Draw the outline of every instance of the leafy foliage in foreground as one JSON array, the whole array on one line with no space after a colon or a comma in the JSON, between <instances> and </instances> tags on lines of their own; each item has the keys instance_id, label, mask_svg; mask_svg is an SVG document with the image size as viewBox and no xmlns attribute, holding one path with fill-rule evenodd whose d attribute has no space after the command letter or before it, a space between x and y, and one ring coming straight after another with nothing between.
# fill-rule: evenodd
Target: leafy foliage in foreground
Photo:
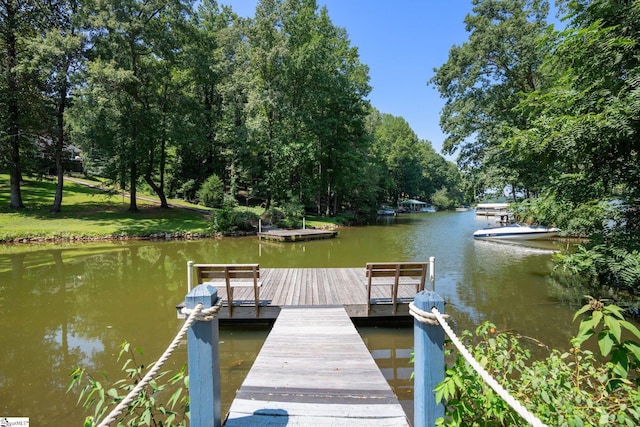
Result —
<instances>
[{"instance_id":1,"label":"leafy foliage in foreground","mask_svg":"<svg viewBox=\"0 0 640 427\"><path fill-rule=\"evenodd\" d=\"M118 426L174 426L181 427L186 426L189 416L188 393L188 378L185 365L180 372L173 375L168 371L158 374L149 384L147 388L142 390L118 419ZM144 376L144 365L136 362L136 353L143 355L139 348L132 349L129 343L123 342L118 358L118 362L127 357L121 369L126 374L126 378L115 381L109 388L88 373L85 368L77 368L69 375L73 378L66 392L81 386L78 401L88 411L92 411L93 415L86 417L84 427L94 427L118 405L138 383ZM170 386L171 392L167 391Z\"/></svg>"},{"instance_id":2,"label":"leafy foliage in foreground","mask_svg":"<svg viewBox=\"0 0 640 427\"><path fill-rule=\"evenodd\" d=\"M625 320L619 307L605 304L590 297L589 302L576 313L573 320L586 313L580 324L578 334L572 341L572 349L568 352L552 351L546 359L532 362L530 350L522 337L514 333L497 331L494 324L487 322L477 328L474 345L474 336L466 330L461 339L484 368L506 388L514 398L526 407L544 423L557 426L610 425L637 426L640 422L640 369L640 344L635 340L640 339L640 331L631 323ZM447 369L445 380L436 387L436 399L446 401L445 417L438 420L440 426L466 426L489 425L493 426L524 425L525 421L485 384L460 355L451 367ZM600 354L581 348L591 337L596 337ZM624 339L630 335L634 340Z\"/></svg>"}]
</instances>

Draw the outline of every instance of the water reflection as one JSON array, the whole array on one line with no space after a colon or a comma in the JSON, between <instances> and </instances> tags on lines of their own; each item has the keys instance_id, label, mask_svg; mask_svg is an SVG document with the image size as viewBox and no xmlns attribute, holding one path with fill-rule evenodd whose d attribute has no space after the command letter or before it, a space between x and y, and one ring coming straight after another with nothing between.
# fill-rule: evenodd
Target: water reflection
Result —
<instances>
[{"instance_id":1,"label":"water reflection","mask_svg":"<svg viewBox=\"0 0 640 427\"><path fill-rule=\"evenodd\" d=\"M4 349L0 362L0 415L29 416L34 425L81 425L84 411L76 406L77 394L65 394L71 369L81 365L96 373L103 372L112 379L121 378L121 364L115 360L125 339L144 351L139 363L147 364L158 358L180 327L175 315L175 304L182 300L186 291L186 262L259 263L263 267L363 267L367 262L426 260L436 256L436 290L444 298L456 329L473 329L484 320L492 320L499 328L515 330L556 347L566 346L575 326L571 322L572 310L558 303L549 290L550 250L543 248L524 248L474 241L471 235L481 225L472 212L401 215L369 227L341 229L336 239L290 244L259 241L253 237L231 239L167 242L121 242L25 246L0 245L0 340ZM411 410L412 386L409 379L412 369L408 361L413 342L411 329L400 330L376 328L361 332L376 360L407 410ZM221 333L223 405L229 405L260 348L267 330L223 329ZM187 359L182 347L170 360L168 367L178 371Z\"/></svg>"},{"instance_id":2,"label":"water reflection","mask_svg":"<svg viewBox=\"0 0 640 427\"><path fill-rule=\"evenodd\" d=\"M413 372L413 365L411 361L413 349L413 328L408 328L361 327L357 329L385 378L392 388L409 419L413 420L413 381L411 377Z\"/></svg>"}]
</instances>

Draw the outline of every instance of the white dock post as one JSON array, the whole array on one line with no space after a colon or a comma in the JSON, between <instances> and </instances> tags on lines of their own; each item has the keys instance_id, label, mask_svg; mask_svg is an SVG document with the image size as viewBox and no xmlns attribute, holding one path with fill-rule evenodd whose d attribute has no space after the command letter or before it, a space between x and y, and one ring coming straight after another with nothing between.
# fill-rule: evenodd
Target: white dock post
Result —
<instances>
[{"instance_id":1,"label":"white dock post","mask_svg":"<svg viewBox=\"0 0 640 427\"><path fill-rule=\"evenodd\" d=\"M433 256L429 258L429 276L431 284L431 290L435 292L435 256L434 258Z\"/></svg>"},{"instance_id":2,"label":"white dock post","mask_svg":"<svg viewBox=\"0 0 640 427\"><path fill-rule=\"evenodd\" d=\"M188 261L187 264L187 273L188 285L188 289L187 293L191 292L193 283L193 261Z\"/></svg>"}]
</instances>

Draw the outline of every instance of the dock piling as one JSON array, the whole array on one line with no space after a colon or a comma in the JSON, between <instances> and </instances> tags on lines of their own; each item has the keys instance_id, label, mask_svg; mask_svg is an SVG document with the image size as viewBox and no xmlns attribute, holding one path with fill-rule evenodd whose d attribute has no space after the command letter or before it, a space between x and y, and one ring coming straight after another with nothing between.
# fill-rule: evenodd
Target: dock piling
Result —
<instances>
[{"instance_id":1,"label":"dock piling","mask_svg":"<svg viewBox=\"0 0 640 427\"><path fill-rule=\"evenodd\" d=\"M210 321L196 321L189 329L187 337L190 408L191 416L190 424L194 426L202 426L221 427L221 395L219 345L219 322L217 317ZM199 303L203 303L203 309L210 308L218 302L217 289L209 285L198 285L187 294L185 300L187 309L193 310Z\"/></svg>"},{"instance_id":2,"label":"dock piling","mask_svg":"<svg viewBox=\"0 0 640 427\"><path fill-rule=\"evenodd\" d=\"M444 404L436 402L434 388L444 380L445 369L444 354L444 331L440 325L430 325L416 320L414 322L414 345L415 349L414 364L415 379L414 384L414 427L421 427L434 426L436 420L444 415ZM444 314L444 301L437 293L430 291L423 291L415 296L414 301L415 306L424 312L429 312L435 307Z\"/></svg>"}]
</instances>

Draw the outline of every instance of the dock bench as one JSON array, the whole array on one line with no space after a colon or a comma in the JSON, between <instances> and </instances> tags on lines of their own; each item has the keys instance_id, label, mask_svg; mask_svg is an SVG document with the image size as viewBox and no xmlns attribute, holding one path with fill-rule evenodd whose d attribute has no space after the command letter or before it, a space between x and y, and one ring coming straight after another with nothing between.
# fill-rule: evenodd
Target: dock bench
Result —
<instances>
[{"instance_id":1,"label":"dock bench","mask_svg":"<svg viewBox=\"0 0 640 427\"><path fill-rule=\"evenodd\" d=\"M256 316L257 317L259 313L259 291L262 285L262 281L259 281L260 275L259 264L193 264L193 268L196 273L197 284L208 284L217 287L224 287L226 291L229 314L230 319L232 316L234 293L234 288L240 287L249 288L253 288ZM189 274L189 279L192 280L193 275ZM192 283L189 283L189 289L192 289Z\"/></svg>"},{"instance_id":2,"label":"dock bench","mask_svg":"<svg viewBox=\"0 0 640 427\"><path fill-rule=\"evenodd\" d=\"M428 266L428 262L386 262L382 263L366 263L367 311L370 312L371 308L371 292L373 286L391 286L391 300L393 307L393 313L395 316L397 309L397 303L398 287L401 285L411 285L416 287L416 294L424 289L426 280Z\"/></svg>"}]
</instances>

